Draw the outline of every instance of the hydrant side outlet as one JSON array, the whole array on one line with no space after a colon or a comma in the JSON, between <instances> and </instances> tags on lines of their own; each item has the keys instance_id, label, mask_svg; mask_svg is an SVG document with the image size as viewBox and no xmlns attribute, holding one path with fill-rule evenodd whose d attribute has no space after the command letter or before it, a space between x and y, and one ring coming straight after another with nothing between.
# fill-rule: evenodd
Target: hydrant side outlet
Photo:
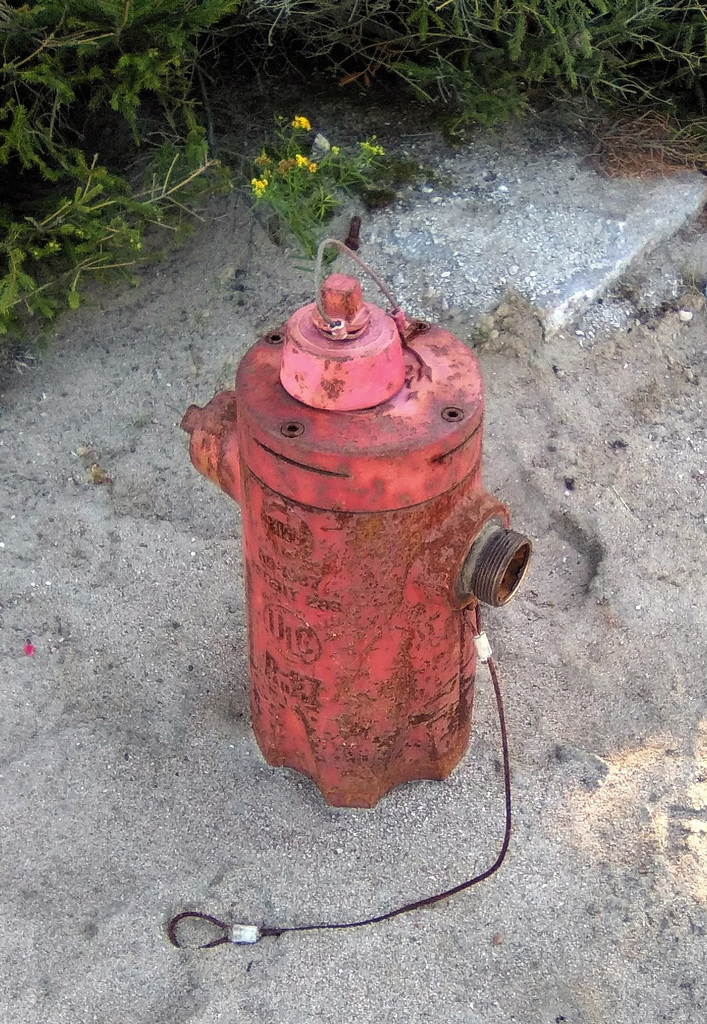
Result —
<instances>
[{"instance_id":1,"label":"hydrant side outlet","mask_svg":"<svg viewBox=\"0 0 707 1024\"><path fill-rule=\"evenodd\" d=\"M184 418L195 466L241 503L246 584L251 708L255 736L269 764L290 767L311 777L331 805L372 807L387 790L410 779L446 777L464 754L469 736L476 654L465 608L479 598L505 604L522 580L530 553L530 542L508 529L508 511L481 483L482 383L474 355L446 330L419 323L408 324L402 339L396 321L375 306L363 306L355 279L334 275L321 313L315 305L297 311L286 327L259 340L244 357L238 369L235 392L219 395L202 411L192 406ZM381 351L402 359L403 381L377 373L372 390L383 380L390 396L371 406L362 364L377 372ZM332 378L344 382L329 405L319 403ZM302 364L285 353L304 337L307 357ZM282 369L295 366L290 378Z\"/></svg>"}]
</instances>

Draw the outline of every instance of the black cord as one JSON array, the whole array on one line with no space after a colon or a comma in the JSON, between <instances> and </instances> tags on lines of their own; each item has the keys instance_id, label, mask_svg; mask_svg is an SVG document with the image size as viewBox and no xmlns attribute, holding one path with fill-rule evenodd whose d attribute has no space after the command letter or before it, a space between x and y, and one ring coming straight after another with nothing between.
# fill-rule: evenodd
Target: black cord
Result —
<instances>
[{"instance_id":1,"label":"black cord","mask_svg":"<svg viewBox=\"0 0 707 1024\"><path fill-rule=\"evenodd\" d=\"M242 940L252 942L265 937L278 937L287 933L352 929L382 923L404 914L430 906L456 895L486 880L499 870L506 856L510 843L512 820L510 761L506 723L500 682L493 657L489 654L486 660L494 691L501 739L505 805L505 826L503 840L498 854L492 865L479 874L449 889L409 903L382 914L355 921L343 922L328 922L290 926L264 926L255 931L255 937ZM167 927L168 940L176 947L182 947L176 936L176 925L186 918L195 918L224 929L225 934L197 948L211 948L224 943L234 941L228 924L199 911L184 911L172 918ZM482 633L480 612L478 606L474 609L475 623L475 637Z\"/></svg>"}]
</instances>

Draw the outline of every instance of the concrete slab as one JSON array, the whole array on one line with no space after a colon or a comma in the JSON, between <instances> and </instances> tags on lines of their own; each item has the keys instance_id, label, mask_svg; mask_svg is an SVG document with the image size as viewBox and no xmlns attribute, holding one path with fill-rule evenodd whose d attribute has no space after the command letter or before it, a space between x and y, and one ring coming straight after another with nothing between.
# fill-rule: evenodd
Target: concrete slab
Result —
<instances>
[{"instance_id":1,"label":"concrete slab","mask_svg":"<svg viewBox=\"0 0 707 1024\"><path fill-rule=\"evenodd\" d=\"M391 269L398 300L432 317L451 309L465 317L490 310L509 289L527 298L538 310L547 329L556 330L581 314L594 299L605 294L635 261L673 235L700 212L707 198L707 178L695 172L654 180L611 180L594 170L580 149L537 127L531 133L514 128L496 138L480 135L461 153L433 161L442 184L412 189L401 205L375 214L367 239ZM410 144L412 155L431 156L429 143Z\"/></svg>"}]
</instances>

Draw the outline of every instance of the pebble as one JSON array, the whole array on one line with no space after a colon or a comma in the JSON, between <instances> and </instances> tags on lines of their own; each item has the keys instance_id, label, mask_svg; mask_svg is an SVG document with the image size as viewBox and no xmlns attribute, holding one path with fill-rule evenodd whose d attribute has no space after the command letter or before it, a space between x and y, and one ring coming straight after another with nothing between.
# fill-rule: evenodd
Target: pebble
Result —
<instances>
[{"instance_id":1,"label":"pebble","mask_svg":"<svg viewBox=\"0 0 707 1024\"><path fill-rule=\"evenodd\" d=\"M693 312L685 309L681 309L678 314L680 321L685 322L690 322L693 318Z\"/></svg>"}]
</instances>

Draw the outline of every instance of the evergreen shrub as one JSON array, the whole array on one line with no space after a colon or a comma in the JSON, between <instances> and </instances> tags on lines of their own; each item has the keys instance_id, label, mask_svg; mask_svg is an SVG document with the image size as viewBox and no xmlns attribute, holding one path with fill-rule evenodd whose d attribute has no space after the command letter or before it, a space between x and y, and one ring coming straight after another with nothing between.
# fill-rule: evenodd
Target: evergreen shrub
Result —
<instances>
[{"instance_id":1,"label":"evergreen shrub","mask_svg":"<svg viewBox=\"0 0 707 1024\"><path fill-rule=\"evenodd\" d=\"M624 111L639 105L664 114L682 148L693 135L703 144L704 130L682 132L687 118L696 124L707 111L704 90L707 61L707 0L45 0L23 3L0 0L0 338L15 339L26 322L49 321L61 307L80 305L82 281L88 276L128 272L142 256L144 233L151 224L178 233L200 193L227 184L227 176L210 151L209 89L226 66L251 77L276 71L280 79L326 72L343 87L373 91L377 82L400 80L412 93L445 111L452 131L468 121L492 125L522 111L544 94L581 94ZM244 154L245 189L252 175L252 155Z\"/></svg>"}]
</instances>

